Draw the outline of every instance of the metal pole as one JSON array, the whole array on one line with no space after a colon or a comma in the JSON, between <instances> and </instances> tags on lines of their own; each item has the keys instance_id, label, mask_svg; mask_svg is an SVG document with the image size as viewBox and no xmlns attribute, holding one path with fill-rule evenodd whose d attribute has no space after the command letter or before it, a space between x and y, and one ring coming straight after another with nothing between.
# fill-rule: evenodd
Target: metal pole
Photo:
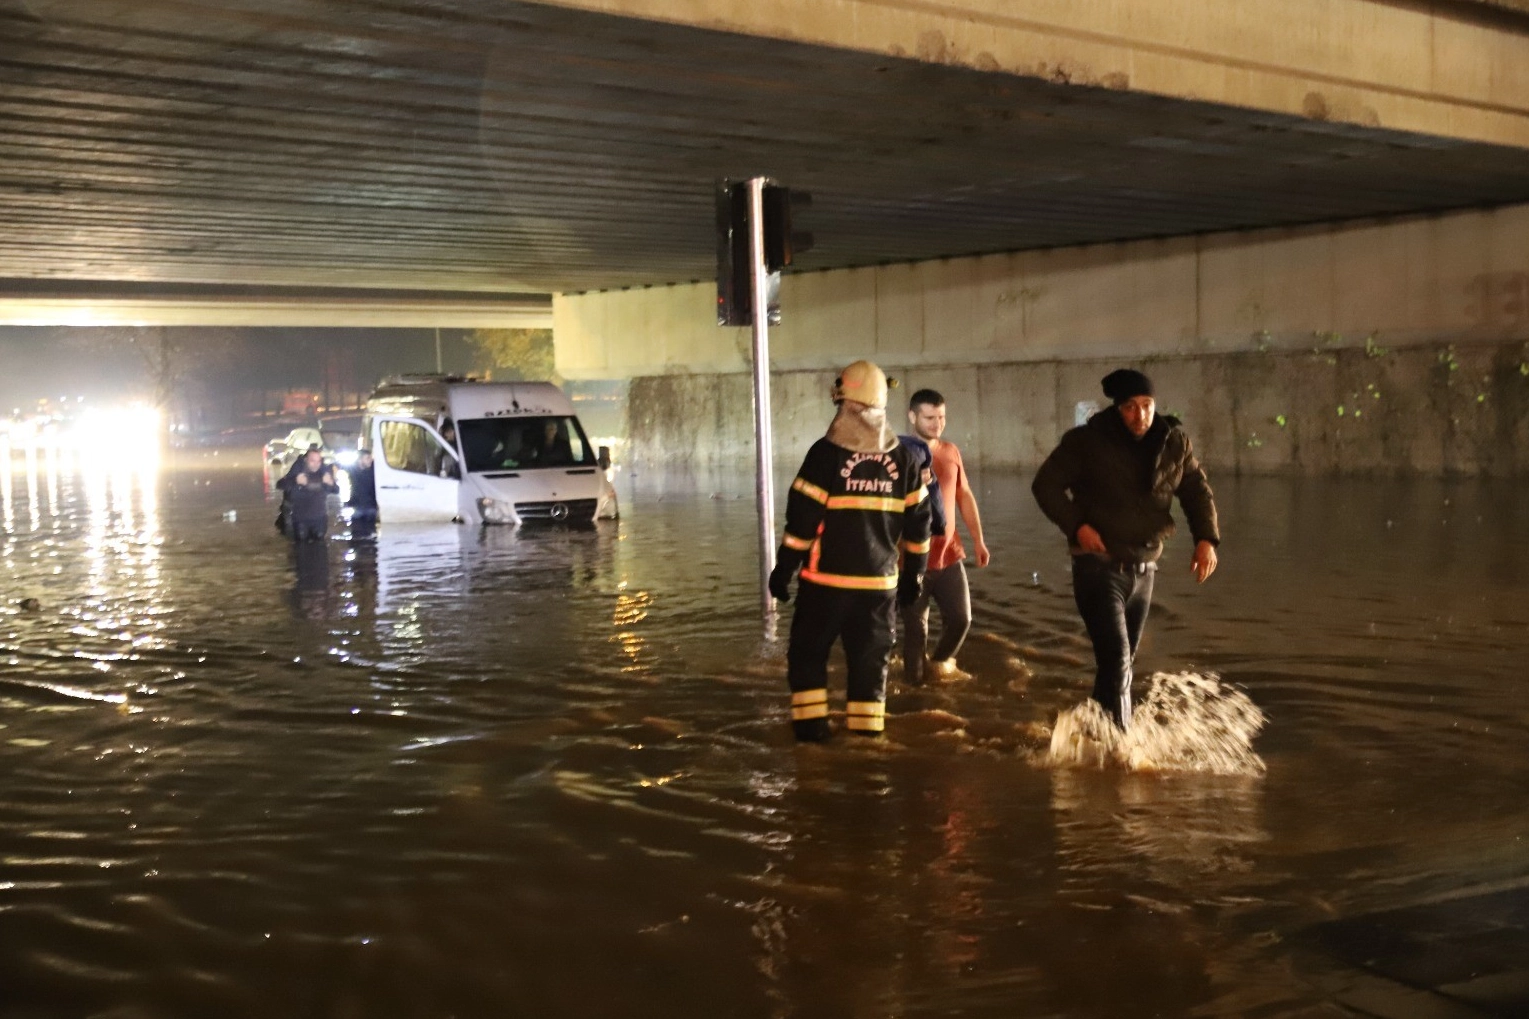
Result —
<instances>
[{"instance_id":1,"label":"metal pole","mask_svg":"<svg viewBox=\"0 0 1529 1019\"><path fill-rule=\"evenodd\" d=\"M767 282L764 259L763 199L764 177L756 177L747 181L748 213L751 252L753 389L756 449L756 500L759 528L760 593L762 608L767 621L772 620L777 608L768 588L768 579L774 565L773 484L773 455L769 368Z\"/></svg>"},{"instance_id":2,"label":"metal pole","mask_svg":"<svg viewBox=\"0 0 1529 1019\"><path fill-rule=\"evenodd\" d=\"M440 332L439 326L434 328L435 338L436 372L438 374L443 373L443 368Z\"/></svg>"}]
</instances>

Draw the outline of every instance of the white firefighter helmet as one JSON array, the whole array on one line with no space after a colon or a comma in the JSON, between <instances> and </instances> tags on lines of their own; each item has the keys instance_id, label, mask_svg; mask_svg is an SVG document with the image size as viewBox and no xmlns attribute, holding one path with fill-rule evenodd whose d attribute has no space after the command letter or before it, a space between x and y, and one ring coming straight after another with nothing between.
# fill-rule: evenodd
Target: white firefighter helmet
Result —
<instances>
[{"instance_id":1,"label":"white firefighter helmet","mask_svg":"<svg viewBox=\"0 0 1529 1019\"><path fill-rule=\"evenodd\" d=\"M848 399L876 408L886 408L889 384L884 372L871 361L859 360L845 367L834 381L831 397L835 403Z\"/></svg>"}]
</instances>

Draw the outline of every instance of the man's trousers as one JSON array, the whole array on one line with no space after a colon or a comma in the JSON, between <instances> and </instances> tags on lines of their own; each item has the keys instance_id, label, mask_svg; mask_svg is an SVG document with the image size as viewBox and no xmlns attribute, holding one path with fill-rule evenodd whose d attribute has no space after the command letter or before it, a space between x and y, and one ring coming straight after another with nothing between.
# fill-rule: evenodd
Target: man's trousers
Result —
<instances>
[{"instance_id":1,"label":"man's trousers","mask_svg":"<svg viewBox=\"0 0 1529 1019\"><path fill-rule=\"evenodd\" d=\"M791 627L788 654L788 681L791 692L793 729L799 739L814 740L828 736L827 660L834 644L842 638L847 666L847 727L858 734L879 735L884 729L887 665L894 638L895 592L849 590L827 587L802 580Z\"/></svg>"},{"instance_id":2,"label":"man's trousers","mask_svg":"<svg viewBox=\"0 0 1529 1019\"><path fill-rule=\"evenodd\" d=\"M1156 569L1156 563L1125 564L1084 553L1073 557L1073 584L1075 601L1092 643L1096 662L1096 677L1092 697L1100 703L1122 731L1130 727L1132 711L1131 691L1134 658L1150 607Z\"/></svg>"},{"instance_id":3,"label":"man's trousers","mask_svg":"<svg viewBox=\"0 0 1529 1019\"><path fill-rule=\"evenodd\" d=\"M930 600L939 607L942 627L941 637L930 658L937 662L953 658L962 646L970 629L972 618L970 595L966 572L962 561L958 560L947 567L926 573L922 592L919 598L902 610L903 636L902 642L906 683L912 686L922 682L925 651L928 637Z\"/></svg>"}]
</instances>

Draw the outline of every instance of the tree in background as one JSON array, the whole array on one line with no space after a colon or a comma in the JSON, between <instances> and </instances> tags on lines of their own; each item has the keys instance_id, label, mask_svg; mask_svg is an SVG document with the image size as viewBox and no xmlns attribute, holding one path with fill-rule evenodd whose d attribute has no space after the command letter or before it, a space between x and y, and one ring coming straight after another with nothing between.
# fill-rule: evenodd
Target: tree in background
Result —
<instances>
[{"instance_id":1,"label":"tree in background","mask_svg":"<svg viewBox=\"0 0 1529 1019\"><path fill-rule=\"evenodd\" d=\"M142 365L141 383L154 406L163 410L188 398L188 390L211 373L238 361L250 345L240 331L224 328L93 327L62 330L61 345L91 359L116 352L131 352Z\"/></svg>"},{"instance_id":2,"label":"tree in background","mask_svg":"<svg viewBox=\"0 0 1529 1019\"><path fill-rule=\"evenodd\" d=\"M558 381L555 364L552 329L477 329L467 335L468 342L475 351L476 368L488 378L503 381Z\"/></svg>"}]
</instances>

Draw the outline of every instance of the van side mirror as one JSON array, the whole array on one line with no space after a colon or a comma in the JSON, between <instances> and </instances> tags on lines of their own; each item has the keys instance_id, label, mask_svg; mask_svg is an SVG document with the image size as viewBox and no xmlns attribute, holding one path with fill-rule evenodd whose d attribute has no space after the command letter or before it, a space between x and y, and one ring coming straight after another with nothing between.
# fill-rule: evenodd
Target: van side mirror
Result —
<instances>
[{"instance_id":1,"label":"van side mirror","mask_svg":"<svg viewBox=\"0 0 1529 1019\"><path fill-rule=\"evenodd\" d=\"M609 446L602 445L598 447L597 462L602 470L608 470L611 465L611 455Z\"/></svg>"}]
</instances>

